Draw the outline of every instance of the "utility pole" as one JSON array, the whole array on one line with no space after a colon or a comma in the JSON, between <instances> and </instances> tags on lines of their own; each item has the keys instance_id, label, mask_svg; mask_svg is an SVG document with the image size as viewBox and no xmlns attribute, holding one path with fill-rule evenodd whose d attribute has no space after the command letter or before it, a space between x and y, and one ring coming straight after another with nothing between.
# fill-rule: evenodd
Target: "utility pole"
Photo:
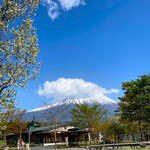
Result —
<instances>
[{"instance_id":1,"label":"utility pole","mask_svg":"<svg viewBox=\"0 0 150 150\"><path fill-rule=\"evenodd\" d=\"M31 129L29 125L28 137L28 143L30 146L30 136L31 132L30 129Z\"/></svg>"},{"instance_id":2,"label":"utility pole","mask_svg":"<svg viewBox=\"0 0 150 150\"><path fill-rule=\"evenodd\" d=\"M54 124L55 130L55 150L57 150L57 119L56 119Z\"/></svg>"},{"instance_id":3,"label":"utility pole","mask_svg":"<svg viewBox=\"0 0 150 150\"><path fill-rule=\"evenodd\" d=\"M108 112L105 112L105 124L106 122L106 113Z\"/></svg>"},{"instance_id":4,"label":"utility pole","mask_svg":"<svg viewBox=\"0 0 150 150\"><path fill-rule=\"evenodd\" d=\"M148 142L149 140L149 134L150 130L148 128Z\"/></svg>"}]
</instances>

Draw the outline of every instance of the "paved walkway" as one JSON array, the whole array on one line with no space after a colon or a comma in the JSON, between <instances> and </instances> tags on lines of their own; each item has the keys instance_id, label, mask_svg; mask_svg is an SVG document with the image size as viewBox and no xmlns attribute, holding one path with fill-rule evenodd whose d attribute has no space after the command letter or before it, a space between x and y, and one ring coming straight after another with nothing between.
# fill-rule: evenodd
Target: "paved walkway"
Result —
<instances>
[{"instance_id":1,"label":"paved walkway","mask_svg":"<svg viewBox=\"0 0 150 150\"><path fill-rule=\"evenodd\" d=\"M54 146L43 146L41 147L32 147L31 150L55 150ZM85 150L85 148L67 148L65 149L57 149L60 150Z\"/></svg>"}]
</instances>

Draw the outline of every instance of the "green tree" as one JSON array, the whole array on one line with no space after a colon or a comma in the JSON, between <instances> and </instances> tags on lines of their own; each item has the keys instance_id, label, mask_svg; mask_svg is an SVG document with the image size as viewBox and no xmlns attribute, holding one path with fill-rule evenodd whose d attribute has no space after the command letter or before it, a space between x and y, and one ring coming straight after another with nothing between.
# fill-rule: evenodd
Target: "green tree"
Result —
<instances>
[{"instance_id":1,"label":"green tree","mask_svg":"<svg viewBox=\"0 0 150 150\"><path fill-rule=\"evenodd\" d=\"M14 89L8 88L7 90L3 90L3 91L0 95L0 135L1 133L4 137L4 146L6 146L6 129L9 122L9 120L12 115L15 111L16 109L16 105L15 101L16 97L16 93Z\"/></svg>"},{"instance_id":2,"label":"green tree","mask_svg":"<svg viewBox=\"0 0 150 150\"><path fill-rule=\"evenodd\" d=\"M143 125L145 122L149 123L150 121L150 74L147 75L145 74L141 76L140 75L138 79L130 81L131 82L123 82L122 84L122 88L124 91L124 96L119 98L120 99L119 106L120 106L117 111L120 115L122 120L123 119L129 119L129 121L136 122L138 122L141 135L141 140L143 140Z\"/></svg>"},{"instance_id":3,"label":"green tree","mask_svg":"<svg viewBox=\"0 0 150 150\"><path fill-rule=\"evenodd\" d=\"M22 133L26 131L27 131L28 125L27 127L27 122L24 118L23 120L23 117L26 112L26 110L23 110L17 109L16 113L13 115L13 120L10 121L7 127L6 132L9 133L19 133L20 144L21 146Z\"/></svg>"},{"instance_id":4,"label":"green tree","mask_svg":"<svg viewBox=\"0 0 150 150\"><path fill-rule=\"evenodd\" d=\"M15 103L14 101L16 94L15 87L19 87L20 88L25 87L26 83L31 79L35 79L37 76L39 72L40 63L37 63L36 61L39 50L37 40L36 30L34 26L33 25L33 17L38 6L40 0L4 0L0 2L0 112L0 116L5 113L11 109L13 109ZM0 126L0 128L4 128L4 126Z\"/></svg>"},{"instance_id":5,"label":"green tree","mask_svg":"<svg viewBox=\"0 0 150 150\"><path fill-rule=\"evenodd\" d=\"M109 118L109 123L110 121L112 129L113 131L115 144L117 141L121 141L122 139L122 134L125 134L125 125L121 122L119 117L115 116Z\"/></svg>"},{"instance_id":6,"label":"green tree","mask_svg":"<svg viewBox=\"0 0 150 150\"><path fill-rule=\"evenodd\" d=\"M32 119L33 120L27 123L29 128L30 126L33 127L37 127L48 126L48 123L47 122L43 122L42 120L42 122L37 120L37 116L33 114Z\"/></svg>"},{"instance_id":7,"label":"green tree","mask_svg":"<svg viewBox=\"0 0 150 150\"><path fill-rule=\"evenodd\" d=\"M109 142L114 139L113 129L112 128L112 124L108 121L108 117L107 120L100 124L96 124L98 125L94 126L94 130L92 131L94 135L95 133L95 135L100 133L103 137L103 141L106 143Z\"/></svg>"},{"instance_id":8,"label":"green tree","mask_svg":"<svg viewBox=\"0 0 150 150\"><path fill-rule=\"evenodd\" d=\"M130 136L131 137L131 135L134 142L136 141L136 135L139 131L138 130L139 126L137 122L132 122L127 119L122 119L124 120L120 120L123 125L124 125L125 133L128 137ZM129 138L130 141L132 139L130 138Z\"/></svg>"},{"instance_id":9,"label":"green tree","mask_svg":"<svg viewBox=\"0 0 150 150\"><path fill-rule=\"evenodd\" d=\"M103 141L106 143L111 143L109 142L114 141L116 144L116 142L121 140L122 138L122 136L121 135L125 133L125 125L121 123L118 117L114 116L113 117L109 117L105 120L107 121L101 122L103 123L96 125L94 128L96 134L96 132L98 133L100 132L103 136Z\"/></svg>"},{"instance_id":10,"label":"green tree","mask_svg":"<svg viewBox=\"0 0 150 150\"><path fill-rule=\"evenodd\" d=\"M9 89L7 93L3 93L3 98L0 102L0 132L6 131L5 130L7 126L8 121L9 123L9 119L15 111L15 103L14 94L12 94L12 92L13 91L9 92Z\"/></svg>"},{"instance_id":11,"label":"green tree","mask_svg":"<svg viewBox=\"0 0 150 150\"><path fill-rule=\"evenodd\" d=\"M79 104L75 104L75 108L73 108L71 112L72 116L73 124L78 127L82 129L83 129L87 128L91 136L92 129L96 126L96 125L101 123L103 119L103 115L108 111L103 109L105 108L103 107L102 107L98 104L99 105L95 105L91 107L88 107L88 104L84 104L80 105Z\"/></svg>"}]
</instances>

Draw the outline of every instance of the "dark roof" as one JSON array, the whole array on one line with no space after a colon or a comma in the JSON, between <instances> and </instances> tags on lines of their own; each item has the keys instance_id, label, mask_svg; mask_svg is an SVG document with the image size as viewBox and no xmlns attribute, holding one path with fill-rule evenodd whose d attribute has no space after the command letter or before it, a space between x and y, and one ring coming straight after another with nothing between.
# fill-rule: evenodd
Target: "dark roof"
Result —
<instances>
[{"instance_id":1,"label":"dark roof","mask_svg":"<svg viewBox=\"0 0 150 150\"><path fill-rule=\"evenodd\" d=\"M10 136L15 134L13 133L9 133L11 134L7 134L6 136Z\"/></svg>"},{"instance_id":2,"label":"dark roof","mask_svg":"<svg viewBox=\"0 0 150 150\"><path fill-rule=\"evenodd\" d=\"M55 129L55 126L53 125L50 126L36 127L37 128L30 126L30 133L31 132L35 132L44 133L53 132L49 130ZM76 128L72 128L72 131L70 128L68 131L64 131L67 132L70 131L68 132L76 131L80 132L84 130L80 130L79 128L75 127ZM56 128L61 127L69 126L69 124L60 124L56 126L58 127ZM7 134L7 136L10 136L16 134L18 133L9 133L11 134ZM23 133L28 133L29 131L27 131Z\"/></svg>"},{"instance_id":3,"label":"dark roof","mask_svg":"<svg viewBox=\"0 0 150 150\"><path fill-rule=\"evenodd\" d=\"M52 125L53 126L49 126L37 127L37 128L30 126L30 128L30 132L42 132L54 129L56 127ZM68 125L61 124L56 126L59 127L63 127ZM19 134L17 133L10 133L5 136L10 136L15 134ZM22 132L24 133L28 133L29 131L25 131L27 132Z\"/></svg>"},{"instance_id":4,"label":"dark roof","mask_svg":"<svg viewBox=\"0 0 150 150\"><path fill-rule=\"evenodd\" d=\"M67 130L69 131L73 131L80 130L80 128L76 127L72 128Z\"/></svg>"},{"instance_id":5,"label":"dark roof","mask_svg":"<svg viewBox=\"0 0 150 150\"><path fill-rule=\"evenodd\" d=\"M74 131L57 131L57 133L69 133L82 132L87 132L87 130L76 130ZM36 134L44 134L47 133L45 134L50 133L54 133L54 131L42 131L44 132L40 132Z\"/></svg>"},{"instance_id":6,"label":"dark roof","mask_svg":"<svg viewBox=\"0 0 150 150\"><path fill-rule=\"evenodd\" d=\"M30 132L44 131L55 129L55 126L53 125L51 126L46 126L34 128L35 127L30 127ZM58 127L56 128L61 127L63 127L68 125L61 124L56 126Z\"/></svg>"},{"instance_id":7,"label":"dark roof","mask_svg":"<svg viewBox=\"0 0 150 150\"><path fill-rule=\"evenodd\" d=\"M31 126L30 131L31 132L42 131L54 129L54 126L44 126L42 127L32 128Z\"/></svg>"}]
</instances>

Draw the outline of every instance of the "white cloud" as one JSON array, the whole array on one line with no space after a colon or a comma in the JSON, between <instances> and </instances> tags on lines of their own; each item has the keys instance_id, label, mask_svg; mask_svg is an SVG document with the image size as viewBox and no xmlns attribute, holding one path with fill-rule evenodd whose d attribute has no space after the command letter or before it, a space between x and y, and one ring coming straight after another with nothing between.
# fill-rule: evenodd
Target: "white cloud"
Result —
<instances>
[{"instance_id":1,"label":"white cloud","mask_svg":"<svg viewBox=\"0 0 150 150\"><path fill-rule=\"evenodd\" d=\"M48 98L54 98L52 99L59 101L57 100L62 100L68 97L71 98L77 98L94 97L103 94L103 95L106 94L118 93L120 92L116 89L112 89L108 91L106 89L99 86L93 83L89 82L85 82L84 80L80 79L71 79L59 78L58 80L54 81L51 82L47 81L44 83L43 88L39 87L38 92L38 93L40 96L44 96Z\"/></svg>"},{"instance_id":2,"label":"white cloud","mask_svg":"<svg viewBox=\"0 0 150 150\"><path fill-rule=\"evenodd\" d=\"M48 14L51 19L54 20L57 18L58 18L58 17L60 13L59 13L61 9L65 11L67 11L73 8L74 7L78 7L80 5L85 5L85 4L84 0L57 0L57 2L53 0L42 0L41 4L46 7L47 7ZM60 3L60 8L59 6Z\"/></svg>"},{"instance_id":3,"label":"white cloud","mask_svg":"<svg viewBox=\"0 0 150 150\"><path fill-rule=\"evenodd\" d=\"M51 19L54 20L57 18L58 18L59 14L59 10L58 5L57 3L51 0L43 0L42 3L42 5L47 7L48 14Z\"/></svg>"},{"instance_id":4,"label":"white cloud","mask_svg":"<svg viewBox=\"0 0 150 150\"><path fill-rule=\"evenodd\" d=\"M108 94L119 93L119 90L117 89L110 89L110 90L105 92L104 94Z\"/></svg>"},{"instance_id":5,"label":"white cloud","mask_svg":"<svg viewBox=\"0 0 150 150\"><path fill-rule=\"evenodd\" d=\"M68 11L69 10L73 8L74 7L78 7L80 5L85 5L85 4L84 0L58 0L60 3L63 9Z\"/></svg>"}]
</instances>

